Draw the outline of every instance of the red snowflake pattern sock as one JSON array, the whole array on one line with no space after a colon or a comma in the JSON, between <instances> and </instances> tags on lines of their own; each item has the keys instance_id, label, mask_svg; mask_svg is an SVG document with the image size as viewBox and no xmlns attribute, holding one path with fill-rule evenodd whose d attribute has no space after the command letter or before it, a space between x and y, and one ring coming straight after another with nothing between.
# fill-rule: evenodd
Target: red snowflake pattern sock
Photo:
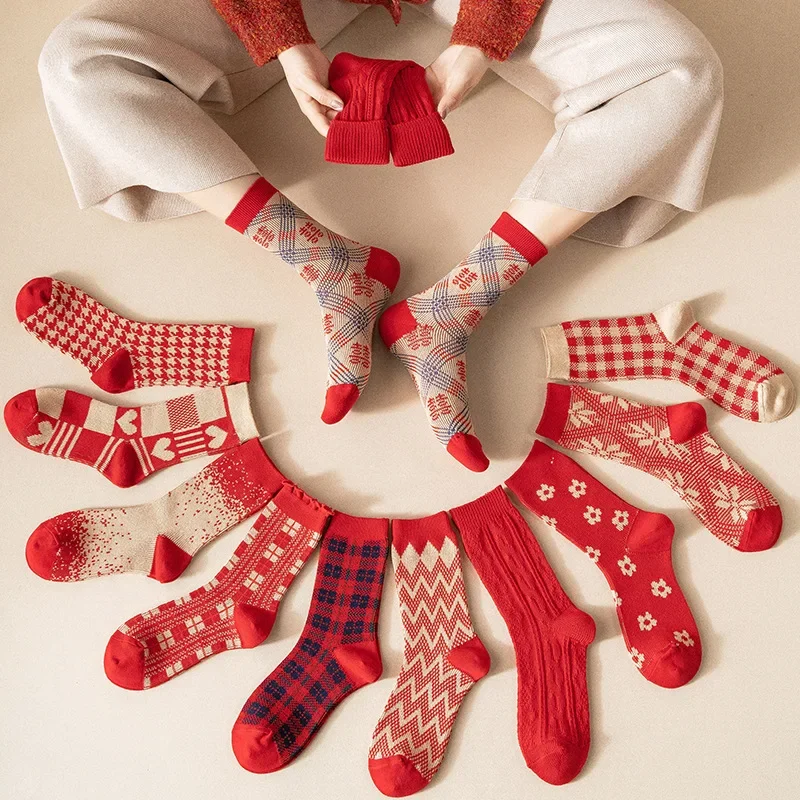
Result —
<instances>
[{"instance_id":1,"label":"red snowflake pattern sock","mask_svg":"<svg viewBox=\"0 0 800 800\"><path fill-rule=\"evenodd\" d=\"M621 499L570 458L537 441L522 466L506 483L530 510L584 551L601 570L609 583L626 645L634 663L646 679L662 687L675 688L685 684L699 671L702 655L700 636L689 606L673 571L671 551L674 527L666 515L641 510Z\"/></svg>"},{"instance_id":2,"label":"red snowflake pattern sock","mask_svg":"<svg viewBox=\"0 0 800 800\"><path fill-rule=\"evenodd\" d=\"M142 573L163 583L174 580L185 570L194 554L203 546L265 506L280 488L284 479L266 455L258 438L227 451L192 478L153 502L137 506L80 510L61 514L40 524L30 537L26 547L26 559L31 570L44 579L61 582L73 582L99 576L129 572Z\"/></svg>"},{"instance_id":3,"label":"red snowflake pattern sock","mask_svg":"<svg viewBox=\"0 0 800 800\"><path fill-rule=\"evenodd\" d=\"M542 330L547 353L548 377L579 382L609 381L639 378L660 378L680 381L735 415L751 421L770 422L786 417L795 406L795 389L788 376L776 365L760 354L711 332L698 324L688 302L676 302L652 313L623 318L565 322Z\"/></svg>"},{"instance_id":4,"label":"red snowflake pattern sock","mask_svg":"<svg viewBox=\"0 0 800 800\"><path fill-rule=\"evenodd\" d=\"M331 512L292 485L286 483L267 505L229 561L210 582L182 597L158 606L127 621L112 635L105 652L104 665L107 678L122 688L140 690L158 686L210 656L229 650L255 647L267 639L272 628L283 596L317 545Z\"/></svg>"},{"instance_id":5,"label":"red snowflake pattern sock","mask_svg":"<svg viewBox=\"0 0 800 800\"><path fill-rule=\"evenodd\" d=\"M366 386L371 369L372 339L374 326L399 279L399 264L396 258L385 250L356 243L325 228L302 211L263 178L259 178L246 193L225 222L292 266L313 289L321 311L327 351L328 385L322 421L331 425L342 419L352 407Z\"/></svg>"},{"instance_id":6,"label":"red snowflake pattern sock","mask_svg":"<svg viewBox=\"0 0 800 800\"><path fill-rule=\"evenodd\" d=\"M375 730L369 756L369 770L374 783L383 794L392 797L404 796L417 792L429 783L440 767L460 706L472 686L489 671L489 654L473 629L468 608L457 542L445 513L422 519L393 521L392 553L404 635L404 657L397 681Z\"/></svg>"},{"instance_id":7,"label":"red snowflake pattern sock","mask_svg":"<svg viewBox=\"0 0 800 800\"><path fill-rule=\"evenodd\" d=\"M78 288L54 278L41 277L30 280L20 291L16 301L17 319L35 337L77 360L90 371L92 381L107 392L118 393L143 386L170 385L204 387L246 382L250 380L250 355L254 330L223 325L143 323L125 318L110 310Z\"/></svg>"},{"instance_id":8,"label":"red snowflake pattern sock","mask_svg":"<svg viewBox=\"0 0 800 800\"><path fill-rule=\"evenodd\" d=\"M31 450L93 467L118 487L131 487L154 472L195 457L220 453L259 435L250 408L247 384L242 383L227 387L214 387L159 403L133 407L114 406L74 391L52 387L29 390L13 397L5 406L4 416L7 429L19 443Z\"/></svg>"},{"instance_id":9,"label":"red snowflake pattern sock","mask_svg":"<svg viewBox=\"0 0 800 800\"><path fill-rule=\"evenodd\" d=\"M527 766L549 784L560 785L569 782L579 774L587 758L590 746L590 720L587 681L587 649L596 634L593 619L575 606L566 594L528 526L501 487L499 487L475 501L451 510L469 557L507 624L515 651L518 674L517 720L519 744Z\"/></svg>"},{"instance_id":10,"label":"red snowflake pattern sock","mask_svg":"<svg viewBox=\"0 0 800 800\"><path fill-rule=\"evenodd\" d=\"M757 479L727 454L708 432L705 409L700 404L692 402L668 406L650 406L584 388L550 383L547 388L547 399L537 432L564 447L633 466L664 481L676 492L708 530L731 547L743 551L760 551L772 547L779 537L782 525L781 511L774 497Z\"/></svg>"}]
</instances>

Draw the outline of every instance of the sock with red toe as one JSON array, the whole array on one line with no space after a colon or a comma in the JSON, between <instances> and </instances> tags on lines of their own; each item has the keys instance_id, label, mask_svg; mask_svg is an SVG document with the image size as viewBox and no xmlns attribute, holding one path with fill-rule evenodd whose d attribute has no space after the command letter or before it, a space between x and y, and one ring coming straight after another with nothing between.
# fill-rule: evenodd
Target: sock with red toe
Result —
<instances>
[{"instance_id":1,"label":"sock with red toe","mask_svg":"<svg viewBox=\"0 0 800 800\"><path fill-rule=\"evenodd\" d=\"M194 554L206 544L265 506L281 487L284 479L266 455L258 438L227 451L193 477L164 496L150 503L136 506L79 510L61 514L39 525L27 541L26 558L30 569L44 579L59 582L73 582L99 576L129 572L142 573L161 582L171 582L185 570Z\"/></svg>"},{"instance_id":2,"label":"sock with red toe","mask_svg":"<svg viewBox=\"0 0 800 800\"><path fill-rule=\"evenodd\" d=\"M330 425L342 419L352 407L367 384L371 365L373 328L399 278L399 264L396 258L385 250L356 243L325 228L302 211L264 179L258 178L228 217L226 223L269 251L276 253L299 273L313 290L322 313L322 324L327 348L328 384L322 420Z\"/></svg>"},{"instance_id":3,"label":"sock with red toe","mask_svg":"<svg viewBox=\"0 0 800 800\"><path fill-rule=\"evenodd\" d=\"M19 443L33 451L92 466L114 484L121 487L133 486L154 472L195 457L220 453L259 435L249 405L248 384L240 383L229 387L209 388L160 403L134 407L114 406L74 391L52 387L29 390L13 397L5 406L4 416L7 429Z\"/></svg>"},{"instance_id":4,"label":"sock with red toe","mask_svg":"<svg viewBox=\"0 0 800 800\"><path fill-rule=\"evenodd\" d=\"M285 766L302 752L336 706L353 691L378 679L383 668L376 634L385 562L388 548L388 520L368 519L334 513L322 543L309 615L297 645L250 696L233 727L232 744L236 758L245 769L258 773L273 772Z\"/></svg>"},{"instance_id":5,"label":"sock with red toe","mask_svg":"<svg viewBox=\"0 0 800 800\"><path fill-rule=\"evenodd\" d=\"M701 641L693 616L673 570L671 551L674 527L666 515L640 510L620 498L567 456L537 441L522 467L505 482L525 505L544 521L586 552L587 556L600 568L609 583L626 645L635 665L646 679L662 687L674 688L684 685L696 674L701 662Z\"/></svg>"},{"instance_id":6,"label":"sock with red toe","mask_svg":"<svg viewBox=\"0 0 800 800\"><path fill-rule=\"evenodd\" d=\"M384 342L405 366L414 381L432 430L440 442L455 459L473 471L484 471L489 463L474 432L469 409L466 378L466 353L469 337L498 299L526 273L528 269L547 253L545 246L529 231L505 212L465 259L432 287L390 307L381 317L379 328Z\"/></svg>"},{"instance_id":7,"label":"sock with red toe","mask_svg":"<svg viewBox=\"0 0 800 800\"><path fill-rule=\"evenodd\" d=\"M587 649L596 634L593 619L574 605L566 594L525 521L502 489L499 487L475 501L451 510L469 557L507 624L515 651L518 674L517 722L519 743L527 766L546 782L556 785L567 783L579 774L587 758L590 746L590 720L587 681Z\"/></svg>"},{"instance_id":8,"label":"sock with red toe","mask_svg":"<svg viewBox=\"0 0 800 800\"><path fill-rule=\"evenodd\" d=\"M681 498L709 531L731 547L743 551L759 551L772 547L778 539L782 525L782 515L776 500L764 485L726 453L708 432L705 409L700 404L692 402L668 406L651 406L583 388L552 383L547 386L547 399L537 432L564 447L633 466L666 482Z\"/></svg>"},{"instance_id":9,"label":"sock with red toe","mask_svg":"<svg viewBox=\"0 0 800 800\"><path fill-rule=\"evenodd\" d=\"M204 387L246 382L250 380L250 355L254 330L223 325L142 323L120 316L78 288L54 278L42 277L29 281L19 292L16 302L16 315L24 327L37 338L77 360L90 371L92 381L107 392L117 393L144 386L169 385Z\"/></svg>"},{"instance_id":10,"label":"sock with red toe","mask_svg":"<svg viewBox=\"0 0 800 800\"><path fill-rule=\"evenodd\" d=\"M456 538L445 513L421 519L393 521L392 551L404 636L404 657L396 683L374 732L369 757L369 771L374 783L383 794L392 797L404 796L417 792L430 782L442 762L459 709L468 692L489 670L490 656L472 628Z\"/></svg>"},{"instance_id":11,"label":"sock with red toe","mask_svg":"<svg viewBox=\"0 0 800 800\"><path fill-rule=\"evenodd\" d=\"M318 543L332 512L290 484L285 484L269 502L227 564L210 582L185 596L158 606L127 621L112 636L106 648L104 663L106 674L111 681L122 688L138 690L156 687L211 656L229 650L254 647L266 640L271 630L282 598Z\"/></svg>"}]
</instances>

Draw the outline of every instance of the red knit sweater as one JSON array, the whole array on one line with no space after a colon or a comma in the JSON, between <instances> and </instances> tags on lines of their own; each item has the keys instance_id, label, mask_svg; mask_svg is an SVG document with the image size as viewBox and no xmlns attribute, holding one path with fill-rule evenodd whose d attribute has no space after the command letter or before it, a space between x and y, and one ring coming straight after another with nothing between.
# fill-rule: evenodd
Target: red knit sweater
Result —
<instances>
[{"instance_id":1,"label":"red knit sweater","mask_svg":"<svg viewBox=\"0 0 800 800\"><path fill-rule=\"evenodd\" d=\"M275 58L279 53L296 45L314 42L305 22L300 0L212 0L219 13L242 41L257 65L261 65ZM450 43L478 47L490 58L501 61L508 57L530 28L544 0L462 0ZM401 18L400 0L348 0L356 3L382 5L387 8L396 22ZM406 0L415 4L423 4L428 0Z\"/></svg>"}]
</instances>

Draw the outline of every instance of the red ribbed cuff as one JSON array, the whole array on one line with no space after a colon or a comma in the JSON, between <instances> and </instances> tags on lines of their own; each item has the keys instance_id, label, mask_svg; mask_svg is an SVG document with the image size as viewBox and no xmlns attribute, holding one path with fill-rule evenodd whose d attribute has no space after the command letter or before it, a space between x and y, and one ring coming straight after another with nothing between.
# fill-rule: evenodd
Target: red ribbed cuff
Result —
<instances>
[{"instance_id":1,"label":"red ribbed cuff","mask_svg":"<svg viewBox=\"0 0 800 800\"><path fill-rule=\"evenodd\" d=\"M328 539L335 537L345 539L352 544L362 544L368 542L380 541L388 550L388 519L380 518L370 518L350 516L341 512L335 511L329 525L327 535Z\"/></svg>"},{"instance_id":2,"label":"red ribbed cuff","mask_svg":"<svg viewBox=\"0 0 800 800\"><path fill-rule=\"evenodd\" d=\"M508 514L510 506L514 510L502 487L498 486L488 493L468 503L450 510L450 514L453 518L465 543L470 539L474 542L481 537L481 531L499 517Z\"/></svg>"},{"instance_id":3,"label":"red ribbed cuff","mask_svg":"<svg viewBox=\"0 0 800 800\"><path fill-rule=\"evenodd\" d=\"M539 435L558 442L566 425L571 398L571 387L563 384L548 383L544 408L536 431Z\"/></svg>"},{"instance_id":4,"label":"red ribbed cuff","mask_svg":"<svg viewBox=\"0 0 800 800\"><path fill-rule=\"evenodd\" d=\"M507 212L503 213L490 229L521 254L529 264L534 264L546 255L548 251L545 245L531 232Z\"/></svg>"},{"instance_id":5,"label":"red ribbed cuff","mask_svg":"<svg viewBox=\"0 0 800 800\"><path fill-rule=\"evenodd\" d=\"M227 225L243 233L260 211L278 190L262 177L259 177L250 187L225 220Z\"/></svg>"},{"instance_id":6,"label":"red ribbed cuff","mask_svg":"<svg viewBox=\"0 0 800 800\"><path fill-rule=\"evenodd\" d=\"M444 539L449 537L455 540L455 535L445 511L427 517L415 519L398 519L392 521L392 536L394 549L402 555L407 545L411 544L418 553L422 552L426 544L431 543L436 550L441 549Z\"/></svg>"},{"instance_id":7,"label":"red ribbed cuff","mask_svg":"<svg viewBox=\"0 0 800 800\"><path fill-rule=\"evenodd\" d=\"M228 383L232 384L249 382L251 367L251 354L254 332L254 328L242 328L234 327L232 331L231 340L228 357Z\"/></svg>"},{"instance_id":8,"label":"red ribbed cuff","mask_svg":"<svg viewBox=\"0 0 800 800\"><path fill-rule=\"evenodd\" d=\"M454 150L449 133L440 116L435 111L425 116L405 122L394 123L390 126L391 150L394 165L399 167L413 165L453 154Z\"/></svg>"},{"instance_id":9,"label":"red ribbed cuff","mask_svg":"<svg viewBox=\"0 0 800 800\"><path fill-rule=\"evenodd\" d=\"M325 160L334 163L370 165L380 165L389 163L390 146L389 127L385 119L357 121L333 119L326 138L325 153Z\"/></svg>"},{"instance_id":10,"label":"red ribbed cuff","mask_svg":"<svg viewBox=\"0 0 800 800\"><path fill-rule=\"evenodd\" d=\"M287 481L273 498L272 502L290 518L310 529L321 533L333 513L331 509L305 493L298 487Z\"/></svg>"},{"instance_id":11,"label":"red ribbed cuff","mask_svg":"<svg viewBox=\"0 0 800 800\"><path fill-rule=\"evenodd\" d=\"M260 486L269 497L274 496L282 487L286 479L268 457L259 439L252 439L237 448L233 452L241 461L244 465L248 476L254 485Z\"/></svg>"}]
</instances>

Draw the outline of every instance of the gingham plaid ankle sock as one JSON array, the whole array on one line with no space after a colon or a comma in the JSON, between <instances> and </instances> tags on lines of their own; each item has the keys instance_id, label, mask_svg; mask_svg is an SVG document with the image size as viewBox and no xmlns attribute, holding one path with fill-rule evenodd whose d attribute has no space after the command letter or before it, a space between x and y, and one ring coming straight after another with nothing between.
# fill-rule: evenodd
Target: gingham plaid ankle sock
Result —
<instances>
[{"instance_id":1,"label":"gingham plaid ankle sock","mask_svg":"<svg viewBox=\"0 0 800 800\"><path fill-rule=\"evenodd\" d=\"M118 487L131 487L154 472L198 456L217 454L258 436L249 405L248 384L242 383L227 387L209 388L160 403L132 407L114 406L74 391L52 387L29 390L13 397L5 406L4 416L7 429L19 443L31 450L93 467Z\"/></svg>"},{"instance_id":2,"label":"gingham plaid ankle sock","mask_svg":"<svg viewBox=\"0 0 800 800\"><path fill-rule=\"evenodd\" d=\"M331 425L342 419L353 406L368 382L371 364L373 328L399 278L399 264L396 258L385 250L356 243L325 228L302 211L263 178L259 178L246 193L225 222L269 251L276 253L312 287L321 310L327 351L328 375L326 398L321 419Z\"/></svg>"},{"instance_id":3,"label":"gingham plaid ankle sock","mask_svg":"<svg viewBox=\"0 0 800 800\"><path fill-rule=\"evenodd\" d=\"M703 405L692 402L668 406L651 406L583 388L552 383L547 386L547 400L536 432L564 447L633 466L664 481L676 492L708 530L731 547L744 551L757 551L771 548L778 539L782 525L782 515L775 499L765 487L723 450L708 432Z\"/></svg>"},{"instance_id":4,"label":"gingham plaid ankle sock","mask_svg":"<svg viewBox=\"0 0 800 800\"><path fill-rule=\"evenodd\" d=\"M259 773L273 772L285 766L303 750L334 708L353 691L378 679L382 670L377 634L377 625L388 545L388 520L357 518L335 512L322 543L310 610L298 643L289 654L252 694L244 706L232 730L232 745L236 758L245 769Z\"/></svg>"},{"instance_id":5,"label":"gingham plaid ankle sock","mask_svg":"<svg viewBox=\"0 0 800 800\"><path fill-rule=\"evenodd\" d=\"M441 443L454 458L471 470L484 471L489 463L475 434L470 415L466 377L466 353L469 337L490 309L547 251L538 239L508 214L504 213L471 253L455 268L429 289L392 306L381 317L379 328L383 341L405 366L414 381L432 430Z\"/></svg>"},{"instance_id":6,"label":"gingham plaid ankle sock","mask_svg":"<svg viewBox=\"0 0 800 800\"><path fill-rule=\"evenodd\" d=\"M155 687L211 656L224 651L258 646L269 637L282 597L317 545L331 512L292 485L286 484L267 505L229 561L210 582L182 597L159 606L130 619L113 634L105 650L104 667L109 680L122 688L138 690Z\"/></svg>"},{"instance_id":7,"label":"gingham plaid ankle sock","mask_svg":"<svg viewBox=\"0 0 800 800\"><path fill-rule=\"evenodd\" d=\"M19 292L16 302L16 316L24 327L37 338L77 360L90 371L92 381L107 392L117 393L144 386L173 385L201 387L226 385L250 380L250 355L254 330L223 325L167 324L137 322L118 315L76 287L48 276L30 280Z\"/></svg>"},{"instance_id":8,"label":"gingham plaid ankle sock","mask_svg":"<svg viewBox=\"0 0 800 800\"><path fill-rule=\"evenodd\" d=\"M776 365L760 354L711 332L696 322L691 306L686 302L676 302L652 313L625 318L572 321L541 329L547 353L548 377L579 382L608 381L639 378L660 378L680 381L735 415L751 421L770 422L786 417L795 407L795 389L788 376Z\"/></svg>"}]
</instances>

